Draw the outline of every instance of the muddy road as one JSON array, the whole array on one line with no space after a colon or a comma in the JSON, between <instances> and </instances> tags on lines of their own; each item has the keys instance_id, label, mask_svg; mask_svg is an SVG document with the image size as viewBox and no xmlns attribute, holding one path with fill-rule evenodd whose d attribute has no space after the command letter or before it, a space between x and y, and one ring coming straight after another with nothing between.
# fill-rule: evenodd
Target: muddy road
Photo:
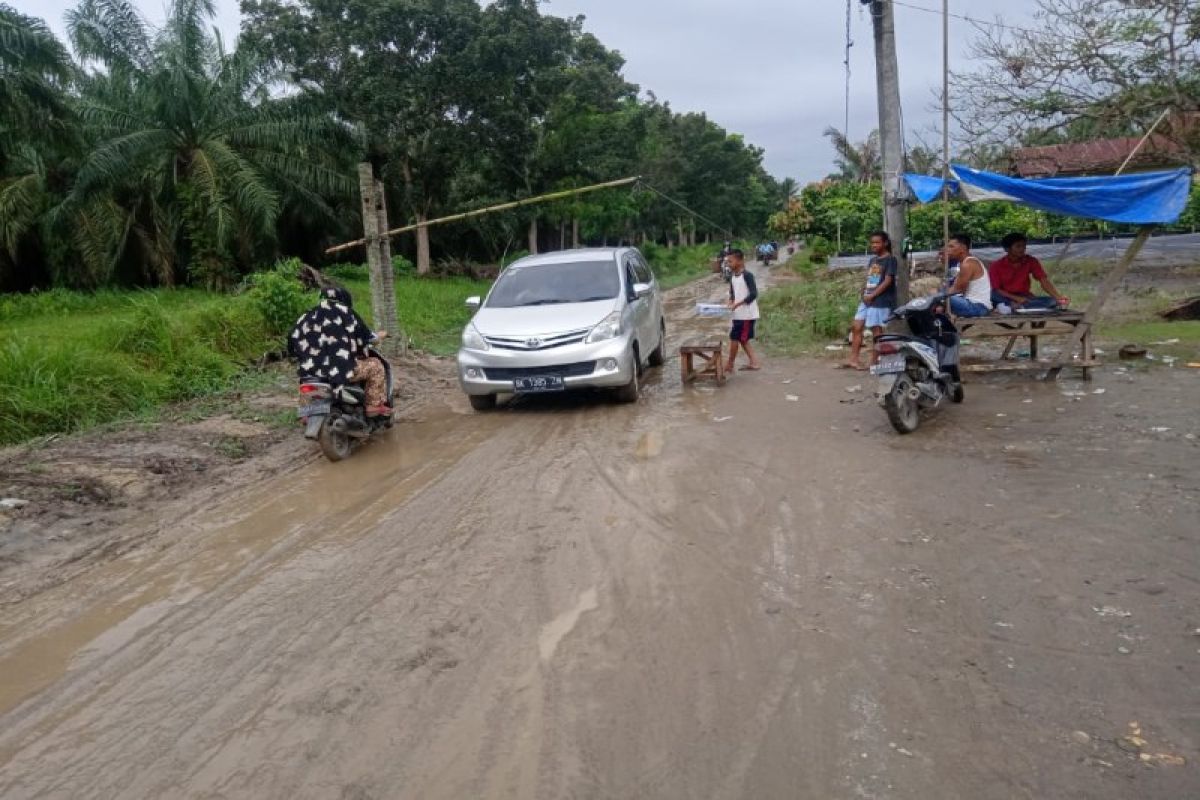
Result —
<instances>
[{"instance_id":1,"label":"muddy road","mask_svg":"<svg viewBox=\"0 0 1200 800\"><path fill-rule=\"evenodd\" d=\"M451 392L339 465L308 459L274 476L144 522L155 530L135 547L3 609L0 619L0 797L59 798L1179 798L1200 795L1200 496L1196 370L1104 371L1090 384L1009 380L969 384L967 401L902 439L868 398L870 379L817 362L768 360L763 372L738 374L724 389L680 388L673 359L632 407L584 397L522 403L480 416ZM675 338L716 323L683 322L696 296L717 287L711 282L676 293L671 303Z\"/></svg>"}]
</instances>

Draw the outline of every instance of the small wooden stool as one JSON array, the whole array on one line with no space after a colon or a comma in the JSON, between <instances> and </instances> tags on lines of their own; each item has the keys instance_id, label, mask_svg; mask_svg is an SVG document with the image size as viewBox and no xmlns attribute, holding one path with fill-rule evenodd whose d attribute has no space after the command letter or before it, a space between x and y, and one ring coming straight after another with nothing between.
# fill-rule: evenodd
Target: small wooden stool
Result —
<instances>
[{"instance_id":1,"label":"small wooden stool","mask_svg":"<svg viewBox=\"0 0 1200 800\"><path fill-rule=\"evenodd\" d=\"M682 381L685 385L702 377L713 377L719 386L726 382L725 365L723 355L723 342L719 340L711 340L703 342L691 342L683 345L680 349ZM700 370L694 369L694 356L698 356L705 362Z\"/></svg>"}]
</instances>

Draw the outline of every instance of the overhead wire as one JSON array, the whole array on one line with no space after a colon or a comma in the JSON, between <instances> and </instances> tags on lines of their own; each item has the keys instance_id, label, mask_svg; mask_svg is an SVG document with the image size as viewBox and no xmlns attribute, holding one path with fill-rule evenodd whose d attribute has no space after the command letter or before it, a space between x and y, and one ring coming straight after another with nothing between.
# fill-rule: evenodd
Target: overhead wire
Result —
<instances>
[{"instance_id":1,"label":"overhead wire","mask_svg":"<svg viewBox=\"0 0 1200 800\"><path fill-rule=\"evenodd\" d=\"M946 16L980 26L998 28L1032 35L1036 33L1033 29L1020 27L997 21L987 21L960 14L950 13ZM943 16L943 10L921 6L899 0L891 0L893 5L927 13Z\"/></svg>"},{"instance_id":2,"label":"overhead wire","mask_svg":"<svg viewBox=\"0 0 1200 800\"><path fill-rule=\"evenodd\" d=\"M708 224L717 230L724 233L732 238L732 230L709 219L677 200L667 195L642 179L639 178L635 184L634 189L642 188L647 189L688 213L690 215Z\"/></svg>"}]
</instances>

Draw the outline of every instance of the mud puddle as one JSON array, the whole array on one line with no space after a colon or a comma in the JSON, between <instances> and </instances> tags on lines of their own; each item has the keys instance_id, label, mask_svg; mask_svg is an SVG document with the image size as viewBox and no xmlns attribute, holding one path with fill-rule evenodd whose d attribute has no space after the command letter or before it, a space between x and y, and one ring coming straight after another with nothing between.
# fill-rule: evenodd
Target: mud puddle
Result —
<instances>
[{"instance_id":1,"label":"mud puddle","mask_svg":"<svg viewBox=\"0 0 1200 800\"><path fill-rule=\"evenodd\" d=\"M139 551L96 567L84 579L45 594L26 607L10 608L0 626L0 674L7 676L0 686L0 715L14 708L24 699L61 678L68 669L86 669L89 660L105 657L166 615L221 584L239 594L254 586L264 572L283 568L301 553L352 546L356 537L374 528L394 510L494 432L500 423L486 417L464 417L443 409L423 416L419 423L404 424L359 448L350 460L335 465L316 459L265 485L227 498L164 533L178 548Z\"/></svg>"}]
</instances>

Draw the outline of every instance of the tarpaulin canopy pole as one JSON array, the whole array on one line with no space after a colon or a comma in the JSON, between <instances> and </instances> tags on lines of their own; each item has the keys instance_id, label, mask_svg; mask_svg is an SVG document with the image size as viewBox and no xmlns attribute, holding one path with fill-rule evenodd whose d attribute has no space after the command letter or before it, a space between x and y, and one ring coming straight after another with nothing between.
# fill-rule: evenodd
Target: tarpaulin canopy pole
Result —
<instances>
[{"instance_id":1,"label":"tarpaulin canopy pole","mask_svg":"<svg viewBox=\"0 0 1200 800\"><path fill-rule=\"evenodd\" d=\"M1127 273L1130 267L1150 236L1154 226L1143 226L1135 238L1127 248L1122 257L1106 277L1097 294L1086 310L1082 320L1071 335L1070 341L1059 360L1047 373L1046 380L1055 380L1063 368L1071 365L1071 355L1080 344L1084 337L1094 324L1107 299Z\"/></svg>"}]
</instances>

